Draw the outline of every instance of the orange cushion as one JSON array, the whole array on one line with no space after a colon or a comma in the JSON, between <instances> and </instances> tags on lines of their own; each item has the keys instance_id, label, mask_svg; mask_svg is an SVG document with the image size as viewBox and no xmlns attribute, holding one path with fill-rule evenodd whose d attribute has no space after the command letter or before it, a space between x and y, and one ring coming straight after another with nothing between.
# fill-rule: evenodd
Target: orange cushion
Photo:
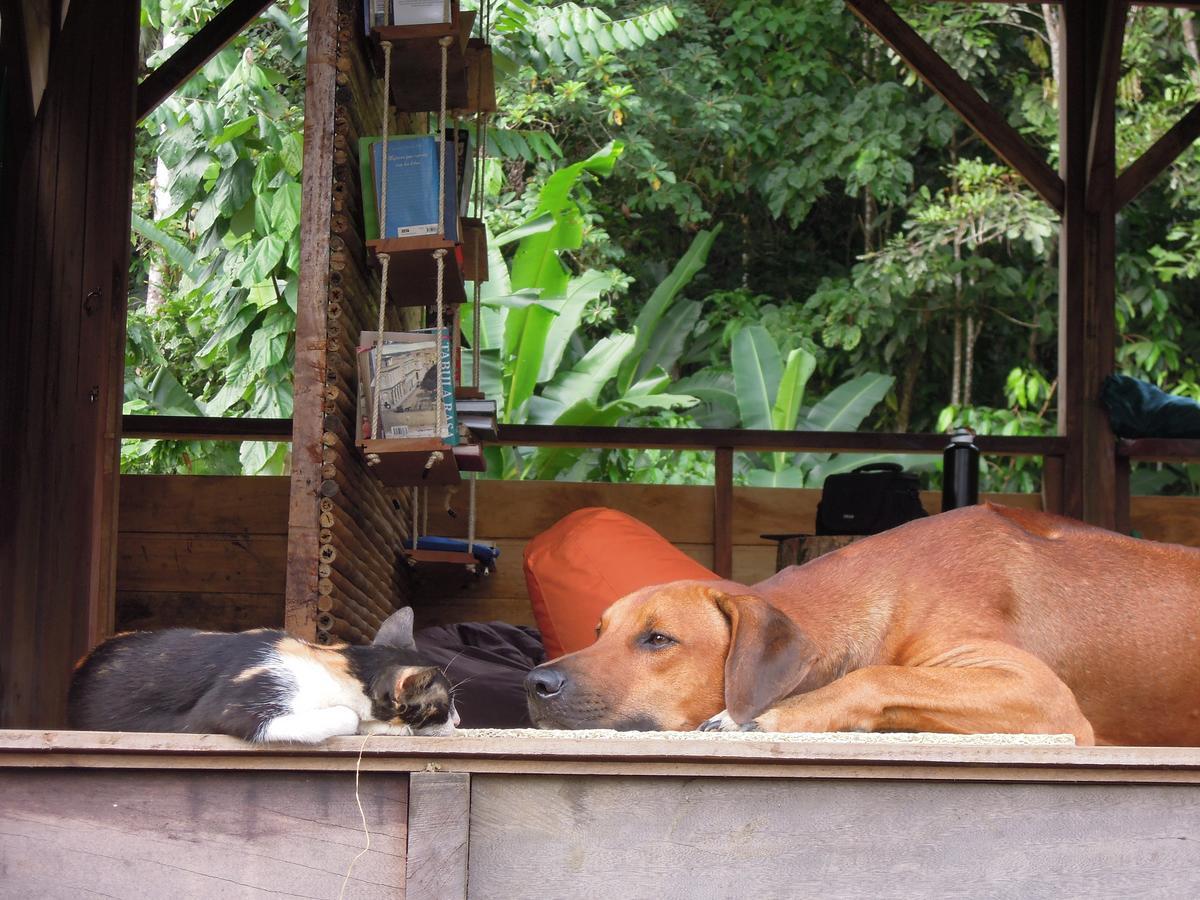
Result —
<instances>
[{"instance_id":1,"label":"orange cushion","mask_svg":"<svg viewBox=\"0 0 1200 900\"><path fill-rule=\"evenodd\" d=\"M642 587L684 579L715 580L718 576L683 553L650 527L632 517L612 509L591 506L571 513L529 542L524 553L524 571L534 615L550 659L581 649L595 641L595 628L603 611L618 599Z\"/></svg>"}]
</instances>

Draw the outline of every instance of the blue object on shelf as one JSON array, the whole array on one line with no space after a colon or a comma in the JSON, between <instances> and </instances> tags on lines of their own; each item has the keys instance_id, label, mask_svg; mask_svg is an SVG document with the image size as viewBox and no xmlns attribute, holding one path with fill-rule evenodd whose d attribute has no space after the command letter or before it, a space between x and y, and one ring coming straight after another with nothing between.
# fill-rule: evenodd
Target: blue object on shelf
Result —
<instances>
[{"instance_id":1,"label":"blue object on shelf","mask_svg":"<svg viewBox=\"0 0 1200 900\"><path fill-rule=\"evenodd\" d=\"M421 536L417 542L417 549L424 550L464 553L468 552L468 544L466 540L434 536ZM494 565L500 553L499 548L487 544L476 542L472 548L472 552L476 560L489 567ZM404 546L411 550L411 541L405 541Z\"/></svg>"}]
</instances>

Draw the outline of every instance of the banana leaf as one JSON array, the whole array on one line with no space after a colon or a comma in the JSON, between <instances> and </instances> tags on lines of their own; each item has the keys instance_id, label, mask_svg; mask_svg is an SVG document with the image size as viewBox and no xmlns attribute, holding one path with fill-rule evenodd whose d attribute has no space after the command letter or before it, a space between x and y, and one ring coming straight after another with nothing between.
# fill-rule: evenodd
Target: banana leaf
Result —
<instances>
[{"instance_id":1,"label":"banana leaf","mask_svg":"<svg viewBox=\"0 0 1200 900\"><path fill-rule=\"evenodd\" d=\"M731 353L735 390L743 428L769 430L772 426L772 409L777 395L782 373L782 362L775 342L766 329L758 325L743 327L735 336L732 344Z\"/></svg>"},{"instance_id":2,"label":"banana leaf","mask_svg":"<svg viewBox=\"0 0 1200 900\"><path fill-rule=\"evenodd\" d=\"M709 252L723 226L719 225L711 231L703 230L698 233L685 253L676 264L672 271L656 288L635 321L636 344L630 359L623 367L618 380L618 391L623 394L633 382L658 363L652 360L642 366L642 359L650 345L667 310L676 296L704 266Z\"/></svg>"}]
</instances>

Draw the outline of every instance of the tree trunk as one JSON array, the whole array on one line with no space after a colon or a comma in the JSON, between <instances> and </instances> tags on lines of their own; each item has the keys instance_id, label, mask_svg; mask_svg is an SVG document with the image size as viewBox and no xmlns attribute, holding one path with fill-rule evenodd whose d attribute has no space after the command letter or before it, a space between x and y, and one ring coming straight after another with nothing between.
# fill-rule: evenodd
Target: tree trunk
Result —
<instances>
[{"instance_id":1,"label":"tree trunk","mask_svg":"<svg viewBox=\"0 0 1200 900\"><path fill-rule=\"evenodd\" d=\"M896 427L898 432L904 433L909 430L916 382L919 376L924 359L924 351L917 345L909 355L905 365L901 388Z\"/></svg>"},{"instance_id":2,"label":"tree trunk","mask_svg":"<svg viewBox=\"0 0 1200 900\"><path fill-rule=\"evenodd\" d=\"M1190 11L1185 10L1180 13L1185 46L1193 65L1190 74L1191 80L1196 87L1200 88L1200 49L1198 45L1195 21Z\"/></svg>"},{"instance_id":3,"label":"tree trunk","mask_svg":"<svg viewBox=\"0 0 1200 900\"><path fill-rule=\"evenodd\" d=\"M869 187L864 189L864 200L862 225L863 231L863 244L865 253L871 253L876 249L875 234L877 228L878 208L872 192Z\"/></svg>"},{"instance_id":4,"label":"tree trunk","mask_svg":"<svg viewBox=\"0 0 1200 900\"><path fill-rule=\"evenodd\" d=\"M953 369L950 405L957 407L964 405L963 396L964 342L963 305L963 282L961 270L954 273L954 330ZM961 262L963 230L961 225L956 232L953 245L953 252L956 263Z\"/></svg>"},{"instance_id":5,"label":"tree trunk","mask_svg":"<svg viewBox=\"0 0 1200 900\"><path fill-rule=\"evenodd\" d=\"M952 379L950 405L956 407L961 406L961 378L963 347L963 324L961 314L956 310L954 320Z\"/></svg>"},{"instance_id":6,"label":"tree trunk","mask_svg":"<svg viewBox=\"0 0 1200 900\"><path fill-rule=\"evenodd\" d=\"M982 329L982 322L977 322L973 314L967 313L965 321L964 355L963 374L963 406L970 406L973 402L973 376L974 348Z\"/></svg>"},{"instance_id":7,"label":"tree trunk","mask_svg":"<svg viewBox=\"0 0 1200 900\"><path fill-rule=\"evenodd\" d=\"M1061 82L1060 69L1061 51L1061 25L1059 16L1053 5L1043 3L1042 7L1050 53L1052 76L1057 94Z\"/></svg>"},{"instance_id":8,"label":"tree trunk","mask_svg":"<svg viewBox=\"0 0 1200 900\"><path fill-rule=\"evenodd\" d=\"M147 278L146 310L149 315L154 316L159 312L167 300L164 291L165 273L167 262L162 248L155 245L151 248L152 259ZM160 156L156 161L156 167L152 190L153 202L153 220L158 221L168 208L170 171ZM161 37L162 49L167 49L179 42L179 37L165 21Z\"/></svg>"}]
</instances>

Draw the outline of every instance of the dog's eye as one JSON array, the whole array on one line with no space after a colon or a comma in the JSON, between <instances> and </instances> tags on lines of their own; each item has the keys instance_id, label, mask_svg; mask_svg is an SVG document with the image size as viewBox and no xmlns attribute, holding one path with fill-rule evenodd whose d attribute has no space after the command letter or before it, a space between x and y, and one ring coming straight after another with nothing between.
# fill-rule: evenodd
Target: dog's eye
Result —
<instances>
[{"instance_id":1,"label":"dog's eye","mask_svg":"<svg viewBox=\"0 0 1200 900\"><path fill-rule=\"evenodd\" d=\"M669 645L675 643L674 639L664 634L656 632L651 632L644 637L643 643L648 646L655 649L664 647Z\"/></svg>"}]
</instances>

